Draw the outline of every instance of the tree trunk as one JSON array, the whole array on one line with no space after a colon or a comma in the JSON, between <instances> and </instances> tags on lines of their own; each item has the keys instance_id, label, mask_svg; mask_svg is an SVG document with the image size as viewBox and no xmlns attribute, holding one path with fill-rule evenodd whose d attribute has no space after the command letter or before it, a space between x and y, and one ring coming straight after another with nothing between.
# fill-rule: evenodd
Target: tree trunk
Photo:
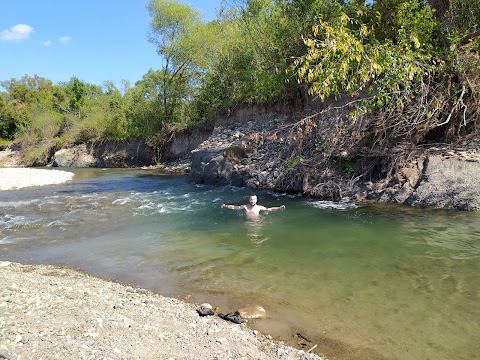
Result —
<instances>
[{"instance_id":1,"label":"tree trunk","mask_svg":"<svg viewBox=\"0 0 480 360\"><path fill-rule=\"evenodd\" d=\"M428 0L429 5L434 9L436 10L435 15L436 13L437 18L445 21L445 20L449 21L451 17L450 12L450 0Z\"/></svg>"}]
</instances>

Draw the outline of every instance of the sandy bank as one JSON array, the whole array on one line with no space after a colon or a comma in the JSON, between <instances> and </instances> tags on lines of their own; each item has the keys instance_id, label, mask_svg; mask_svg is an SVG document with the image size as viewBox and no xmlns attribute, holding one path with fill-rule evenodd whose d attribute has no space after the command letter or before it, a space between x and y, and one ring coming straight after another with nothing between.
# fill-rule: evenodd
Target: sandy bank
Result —
<instances>
[{"instance_id":1,"label":"sandy bank","mask_svg":"<svg viewBox=\"0 0 480 360\"><path fill-rule=\"evenodd\" d=\"M41 169L21 168L0 168L0 190L11 190L34 186L38 186L63 183L69 181L73 178L74 174L66 171Z\"/></svg>"},{"instance_id":2,"label":"sandy bank","mask_svg":"<svg viewBox=\"0 0 480 360\"><path fill-rule=\"evenodd\" d=\"M214 316L201 317L196 313L194 305L158 295L145 290L122 285L92 277L76 271L44 265L30 266L7 262L0 262L0 358L15 359L49 359L53 358L70 359L253 359L321 359L316 355L288 347L270 340L244 325L237 325Z\"/></svg>"}]
</instances>

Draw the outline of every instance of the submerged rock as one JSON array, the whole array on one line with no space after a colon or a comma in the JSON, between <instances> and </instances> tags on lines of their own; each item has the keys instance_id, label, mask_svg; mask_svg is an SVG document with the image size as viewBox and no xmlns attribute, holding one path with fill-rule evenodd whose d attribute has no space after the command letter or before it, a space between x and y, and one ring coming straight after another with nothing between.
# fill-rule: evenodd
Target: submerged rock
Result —
<instances>
[{"instance_id":1,"label":"submerged rock","mask_svg":"<svg viewBox=\"0 0 480 360\"><path fill-rule=\"evenodd\" d=\"M267 317L265 309L261 306L257 305L255 306L247 307L239 309L238 312L239 312L241 317L245 319L264 319Z\"/></svg>"}]
</instances>

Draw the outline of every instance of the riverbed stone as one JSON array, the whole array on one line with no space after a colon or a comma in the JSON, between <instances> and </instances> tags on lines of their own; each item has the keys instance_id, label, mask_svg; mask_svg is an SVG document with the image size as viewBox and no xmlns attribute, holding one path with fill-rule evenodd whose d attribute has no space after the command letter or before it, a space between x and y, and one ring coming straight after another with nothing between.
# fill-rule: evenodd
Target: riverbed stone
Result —
<instances>
[{"instance_id":1,"label":"riverbed stone","mask_svg":"<svg viewBox=\"0 0 480 360\"><path fill-rule=\"evenodd\" d=\"M241 308L237 311L239 312L241 317L245 319L265 319L267 316L266 311L263 307L259 305L254 305L256 306L252 306Z\"/></svg>"}]
</instances>

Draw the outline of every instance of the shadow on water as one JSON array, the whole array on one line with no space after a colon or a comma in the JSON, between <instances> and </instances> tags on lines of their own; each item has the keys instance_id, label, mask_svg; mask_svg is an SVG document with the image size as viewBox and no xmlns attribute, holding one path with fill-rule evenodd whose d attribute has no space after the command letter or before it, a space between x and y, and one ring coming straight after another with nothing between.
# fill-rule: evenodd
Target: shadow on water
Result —
<instances>
[{"instance_id":1,"label":"shadow on water","mask_svg":"<svg viewBox=\"0 0 480 360\"><path fill-rule=\"evenodd\" d=\"M248 325L307 350L315 345L331 359L474 359L480 351L476 336L480 331L480 280L480 219L477 213L428 210L386 205L357 207L349 202L335 203L258 191L259 203L266 206L287 205L285 211L264 214L256 220L247 220L242 212L220 209L221 203L242 204L248 200L249 190L229 187L219 188L189 184L186 177L166 176L151 171L124 169L120 170L76 169L74 181L67 184L0 193L0 259L31 263L48 263L82 269L94 275L137 285L171 296L179 296L190 301L208 302L226 312L250 305L262 305L267 311L268 319L252 321Z\"/></svg>"}]
</instances>

